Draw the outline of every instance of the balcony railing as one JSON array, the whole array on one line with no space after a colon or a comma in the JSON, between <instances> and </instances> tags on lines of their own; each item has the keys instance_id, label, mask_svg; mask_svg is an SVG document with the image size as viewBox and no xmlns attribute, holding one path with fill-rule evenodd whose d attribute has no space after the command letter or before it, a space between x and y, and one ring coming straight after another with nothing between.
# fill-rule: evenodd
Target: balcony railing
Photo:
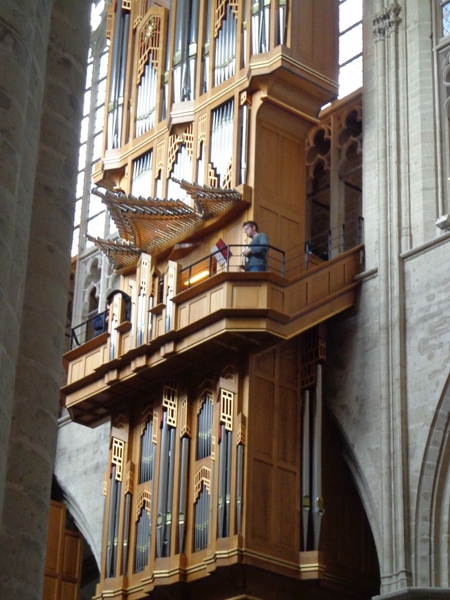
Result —
<instances>
[{"instance_id":1,"label":"balcony railing","mask_svg":"<svg viewBox=\"0 0 450 600\"><path fill-rule=\"evenodd\" d=\"M220 249L191 264L181 271L181 286L180 291L190 287L203 280L222 272L240 272L245 271L245 259L243 252L247 245L228 244L224 246ZM283 277L285 276L285 253L277 248L265 245L260 248L268 249L267 256L267 266L266 271L278 274Z\"/></svg>"},{"instance_id":2,"label":"balcony railing","mask_svg":"<svg viewBox=\"0 0 450 600\"><path fill-rule=\"evenodd\" d=\"M220 274L237 273L245 274L245 257L241 254L248 245L227 244L179 271L177 263L172 263L174 286L168 284L168 274L159 276L154 297L149 298L139 297L137 301L137 314L133 316L129 296L125 301L126 309L116 310L115 324L108 324L109 309L90 318L71 330L70 341L71 350L108 331L112 334L110 352L112 360L116 352L116 326L124 321L134 322L135 332L131 331L130 340L134 338L133 345L138 346L172 329L173 322L172 307L172 298L178 294ZM356 227L351 230L342 226L329 231L285 252L275 247L269 245L267 255L267 272L291 280L356 246L362 245L362 221L360 217ZM115 294L124 294L119 289L110 294L110 302ZM118 315L125 310L124 315Z\"/></svg>"},{"instance_id":3,"label":"balcony railing","mask_svg":"<svg viewBox=\"0 0 450 600\"><path fill-rule=\"evenodd\" d=\"M91 317L85 321L71 329L70 338L70 349L75 348L88 341L108 331L108 318L109 310L107 310Z\"/></svg>"}]
</instances>

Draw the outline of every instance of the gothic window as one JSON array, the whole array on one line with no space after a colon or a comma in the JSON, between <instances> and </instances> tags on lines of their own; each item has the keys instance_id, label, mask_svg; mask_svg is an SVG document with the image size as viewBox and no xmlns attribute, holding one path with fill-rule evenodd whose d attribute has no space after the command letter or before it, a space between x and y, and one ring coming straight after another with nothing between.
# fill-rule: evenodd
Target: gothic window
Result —
<instances>
[{"instance_id":1,"label":"gothic window","mask_svg":"<svg viewBox=\"0 0 450 600\"><path fill-rule=\"evenodd\" d=\"M104 0L96 0L91 7L91 40L88 58L84 104L80 138L80 146L73 239L72 246L72 257L76 255L86 247L85 232L95 237L105 235L105 207L101 204L100 199L90 193L92 187L91 176L93 165L100 160L103 140L104 107L106 91L106 82L108 63L108 51L105 28Z\"/></svg>"},{"instance_id":2,"label":"gothic window","mask_svg":"<svg viewBox=\"0 0 450 600\"><path fill-rule=\"evenodd\" d=\"M441 2L441 16L442 36L446 36L450 34L450 1L446 0L447 1Z\"/></svg>"},{"instance_id":3,"label":"gothic window","mask_svg":"<svg viewBox=\"0 0 450 600\"><path fill-rule=\"evenodd\" d=\"M339 97L343 97L362 86L362 0L340 0L339 5Z\"/></svg>"},{"instance_id":4,"label":"gothic window","mask_svg":"<svg viewBox=\"0 0 450 600\"><path fill-rule=\"evenodd\" d=\"M439 137L438 159L441 163L439 168L443 175L439 178L442 183L440 207L441 214L447 212L449 189L448 179L450 176L450 0L445 1L439 0L435 3L434 36L434 54L437 76L437 88L439 96L439 100L436 107L437 113L437 120L440 124Z\"/></svg>"}]
</instances>

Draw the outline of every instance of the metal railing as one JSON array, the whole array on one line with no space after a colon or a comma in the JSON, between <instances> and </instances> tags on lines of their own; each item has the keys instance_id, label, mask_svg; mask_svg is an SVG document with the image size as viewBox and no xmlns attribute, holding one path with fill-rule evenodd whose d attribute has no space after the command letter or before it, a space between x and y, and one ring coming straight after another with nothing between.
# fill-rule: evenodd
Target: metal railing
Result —
<instances>
[{"instance_id":1,"label":"metal railing","mask_svg":"<svg viewBox=\"0 0 450 600\"><path fill-rule=\"evenodd\" d=\"M286 277L290 278L301 272L316 266L321 263L341 254L363 243L363 233L364 221L363 217L358 217L354 225L349 227L344 224L319 234L306 241L304 245L297 246L286 251Z\"/></svg>"},{"instance_id":2,"label":"metal railing","mask_svg":"<svg viewBox=\"0 0 450 600\"><path fill-rule=\"evenodd\" d=\"M77 326L71 329L70 338L70 348L71 350L107 331L108 331L108 320L109 310L107 310L91 317Z\"/></svg>"},{"instance_id":3,"label":"metal railing","mask_svg":"<svg viewBox=\"0 0 450 600\"><path fill-rule=\"evenodd\" d=\"M363 243L363 218L358 218L353 229L342 225L312 238L305 243L292 248L285 252L272 246L261 245L267 252L266 272L274 273L289 279L296 277L332 258ZM249 245L241 244L228 244L191 264L179 272L179 282L174 293L178 293L220 273L227 272L245 272L246 262L242 252ZM108 330L109 309L88 319L79 325L71 329L70 338L70 349L75 348ZM125 320L131 320L135 318L131 314L131 299L123 291L115 290L108 298L109 303L113 295L119 293L125 296ZM161 304L164 300L164 275L158 279L154 301ZM169 311L165 319L170 319ZM112 333L116 329L112 324ZM111 338L111 347L115 341ZM136 343L142 338L137 337ZM170 329L170 325L165 329Z\"/></svg>"},{"instance_id":4,"label":"metal railing","mask_svg":"<svg viewBox=\"0 0 450 600\"><path fill-rule=\"evenodd\" d=\"M249 245L241 244L229 244L191 264L181 271L181 290L192 286L221 272L241 272L246 270L246 262L242 252ZM268 249L267 254L266 271L276 273L281 276L285 276L285 253L279 249L269 245L261 245L261 248Z\"/></svg>"}]
</instances>

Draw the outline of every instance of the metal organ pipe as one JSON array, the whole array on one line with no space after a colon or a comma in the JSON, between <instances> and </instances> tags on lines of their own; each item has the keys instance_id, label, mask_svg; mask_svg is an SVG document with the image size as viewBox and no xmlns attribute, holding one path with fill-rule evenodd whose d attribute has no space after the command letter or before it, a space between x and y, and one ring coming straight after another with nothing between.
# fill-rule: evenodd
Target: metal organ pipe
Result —
<instances>
[{"instance_id":1,"label":"metal organ pipe","mask_svg":"<svg viewBox=\"0 0 450 600\"><path fill-rule=\"evenodd\" d=\"M240 155L241 168L240 172L241 178L240 183L242 184L246 183L248 142L249 124L248 114L249 108L247 103L244 103L241 108L241 157Z\"/></svg>"},{"instance_id":2,"label":"metal organ pipe","mask_svg":"<svg viewBox=\"0 0 450 600\"><path fill-rule=\"evenodd\" d=\"M221 185L225 176L232 157L233 143L234 100L230 100L225 104L213 111L212 116L211 143L211 162L215 168L219 179L219 186Z\"/></svg>"},{"instance_id":3,"label":"metal organ pipe","mask_svg":"<svg viewBox=\"0 0 450 600\"><path fill-rule=\"evenodd\" d=\"M189 0L178 0L176 8L175 36L174 41L174 45L173 68L172 72L173 80L173 98L175 103L181 102L182 98L181 89L182 91L183 69L183 38L185 38L184 27L186 23L185 19L186 15L186 5Z\"/></svg>"},{"instance_id":4,"label":"metal organ pipe","mask_svg":"<svg viewBox=\"0 0 450 600\"><path fill-rule=\"evenodd\" d=\"M126 72L128 41L129 29L130 15L127 11L123 17L123 29L120 66L118 85L117 104L117 116L116 125L114 133L114 147L121 147L122 128L124 115L124 97Z\"/></svg>"},{"instance_id":5,"label":"metal organ pipe","mask_svg":"<svg viewBox=\"0 0 450 600\"><path fill-rule=\"evenodd\" d=\"M171 508L172 504L174 469L175 447L175 429L167 424L167 412L163 411L163 423L161 441L160 470L160 477L158 493L158 508L156 534L157 557L170 556L170 542L172 519L172 512Z\"/></svg>"},{"instance_id":6,"label":"metal organ pipe","mask_svg":"<svg viewBox=\"0 0 450 600\"><path fill-rule=\"evenodd\" d=\"M120 57L122 30L123 24L122 17L123 11L117 2L114 26L113 48L112 52L111 65L108 112L108 128L107 145L108 149L114 148L114 136L117 106L117 84L120 61Z\"/></svg>"},{"instance_id":7,"label":"metal organ pipe","mask_svg":"<svg viewBox=\"0 0 450 600\"><path fill-rule=\"evenodd\" d=\"M175 428L170 427L169 441L168 472L168 491L166 499L166 518L164 530L164 542L165 556L170 556L170 548L172 524L172 509L173 497L174 475L175 440Z\"/></svg>"},{"instance_id":8,"label":"metal organ pipe","mask_svg":"<svg viewBox=\"0 0 450 600\"><path fill-rule=\"evenodd\" d=\"M163 539L165 519L165 512L167 500L167 487L168 465L167 456L168 458L168 437L167 414L165 410L163 413L163 419L161 437L160 468L159 475L158 498L158 509L156 531L156 547L157 557L163 557Z\"/></svg>"},{"instance_id":9,"label":"metal organ pipe","mask_svg":"<svg viewBox=\"0 0 450 600\"><path fill-rule=\"evenodd\" d=\"M236 64L236 37L237 21L229 4L227 4L226 14L221 27L216 38L215 49L214 80L215 86L219 85L228 78L235 74Z\"/></svg>"},{"instance_id":10,"label":"metal organ pipe","mask_svg":"<svg viewBox=\"0 0 450 600\"><path fill-rule=\"evenodd\" d=\"M287 0L279 0L279 9L278 13L279 25L279 36L278 43L281 45L286 43L287 23Z\"/></svg>"},{"instance_id":11,"label":"metal organ pipe","mask_svg":"<svg viewBox=\"0 0 450 600\"><path fill-rule=\"evenodd\" d=\"M150 196L151 186L152 164L152 153L151 151L133 161L133 174L131 191L133 196L147 198Z\"/></svg>"},{"instance_id":12,"label":"metal organ pipe","mask_svg":"<svg viewBox=\"0 0 450 600\"><path fill-rule=\"evenodd\" d=\"M248 24L249 26L248 19L248 0L244 0L243 10L242 33L242 63L244 67L247 66L247 55L248 33Z\"/></svg>"},{"instance_id":13,"label":"metal organ pipe","mask_svg":"<svg viewBox=\"0 0 450 600\"><path fill-rule=\"evenodd\" d=\"M122 548L122 574L127 574L127 570L129 549L130 517L131 519L131 495L128 491L125 496L125 505L124 524L124 528Z\"/></svg>"},{"instance_id":14,"label":"metal organ pipe","mask_svg":"<svg viewBox=\"0 0 450 600\"><path fill-rule=\"evenodd\" d=\"M311 491L310 487L311 477L310 446L310 397L309 390L303 390L303 410L302 433L302 521L302 540L303 546L302 548L305 552L308 548L308 532L310 516L311 500Z\"/></svg>"},{"instance_id":15,"label":"metal organ pipe","mask_svg":"<svg viewBox=\"0 0 450 600\"><path fill-rule=\"evenodd\" d=\"M114 577L116 573L116 567L118 544L119 512L120 506L120 500L121 482L116 479L116 473L117 467L113 464L111 472L110 495L108 522L107 542L106 561L106 577Z\"/></svg>"},{"instance_id":16,"label":"metal organ pipe","mask_svg":"<svg viewBox=\"0 0 450 600\"><path fill-rule=\"evenodd\" d=\"M323 514L322 481L322 414L323 410L322 401L322 366L319 362L316 367L316 397L314 419L314 434L313 457L313 480L312 487L313 509L312 513L314 532L314 549L318 549L320 534L321 522L321 518Z\"/></svg>"},{"instance_id":17,"label":"metal organ pipe","mask_svg":"<svg viewBox=\"0 0 450 600\"><path fill-rule=\"evenodd\" d=\"M205 41L203 51L203 93L210 89L209 65L210 65L210 32L211 10L211 0L207 0L206 3L207 7L206 18L206 22Z\"/></svg>"},{"instance_id":18,"label":"metal organ pipe","mask_svg":"<svg viewBox=\"0 0 450 600\"><path fill-rule=\"evenodd\" d=\"M181 454L180 477L179 504L178 527L178 540L179 552L180 554L184 553L185 532L187 501L188 477L188 462L190 441L188 437L183 437L181 441Z\"/></svg>"},{"instance_id":19,"label":"metal organ pipe","mask_svg":"<svg viewBox=\"0 0 450 600\"><path fill-rule=\"evenodd\" d=\"M264 53L269 51L270 19L270 0L255 0L252 5L252 15L251 19L252 23L252 54Z\"/></svg>"},{"instance_id":20,"label":"metal organ pipe","mask_svg":"<svg viewBox=\"0 0 450 600\"><path fill-rule=\"evenodd\" d=\"M189 93L185 99L190 100L194 99L195 95L196 70L197 60L198 38L199 7L199 0L191 0L190 15L190 31L188 51L188 65L187 72L189 76Z\"/></svg>"},{"instance_id":21,"label":"metal organ pipe","mask_svg":"<svg viewBox=\"0 0 450 600\"><path fill-rule=\"evenodd\" d=\"M146 65L139 84L137 92L137 105L135 131L137 137L150 130L155 126L156 105L157 79L157 72L151 61L151 55L149 55L149 61Z\"/></svg>"}]
</instances>

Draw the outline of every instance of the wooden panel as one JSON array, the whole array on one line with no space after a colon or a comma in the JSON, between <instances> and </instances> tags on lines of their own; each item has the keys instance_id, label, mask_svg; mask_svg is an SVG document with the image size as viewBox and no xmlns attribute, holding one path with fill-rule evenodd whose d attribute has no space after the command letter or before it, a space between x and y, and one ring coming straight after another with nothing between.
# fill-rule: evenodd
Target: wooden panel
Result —
<instances>
[{"instance_id":1,"label":"wooden panel","mask_svg":"<svg viewBox=\"0 0 450 600\"><path fill-rule=\"evenodd\" d=\"M121 349L121 354L123 354L127 352L131 349L132 345L132 336L131 331L130 331L125 334L121 335L121 345L120 343Z\"/></svg>"},{"instance_id":2,"label":"wooden panel","mask_svg":"<svg viewBox=\"0 0 450 600\"><path fill-rule=\"evenodd\" d=\"M221 288L217 290L216 290L211 293L210 302L210 308L211 312L219 310L224 307L225 302L224 301L224 290L225 289Z\"/></svg>"},{"instance_id":3,"label":"wooden panel","mask_svg":"<svg viewBox=\"0 0 450 600\"><path fill-rule=\"evenodd\" d=\"M321 273L310 280L309 300L309 304L317 302L322 299L326 298L329 292L329 273L330 272L326 271Z\"/></svg>"},{"instance_id":4,"label":"wooden panel","mask_svg":"<svg viewBox=\"0 0 450 600\"><path fill-rule=\"evenodd\" d=\"M277 439L278 445L278 459L295 467L298 460L298 454L299 450L295 443L299 419L297 392L280 386L279 390L280 418L283 435L279 435ZM291 369L295 371L294 366L291 362Z\"/></svg>"},{"instance_id":5,"label":"wooden panel","mask_svg":"<svg viewBox=\"0 0 450 600\"><path fill-rule=\"evenodd\" d=\"M65 577L70 577L77 578L79 574L80 563L81 543L80 537L76 534L70 531L66 531L64 536L63 565L63 573Z\"/></svg>"},{"instance_id":6,"label":"wooden panel","mask_svg":"<svg viewBox=\"0 0 450 600\"><path fill-rule=\"evenodd\" d=\"M277 524L275 528L275 542L278 546L294 553L298 552L298 520L292 517L298 512L296 502L297 497L296 492L296 473L281 468L277 468L277 476L276 495L278 507L278 515Z\"/></svg>"},{"instance_id":7,"label":"wooden panel","mask_svg":"<svg viewBox=\"0 0 450 600\"><path fill-rule=\"evenodd\" d=\"M232 308L262 308L261 286L238 286L234 285L232 288Z\"/></svg>"},{"instance_id":8,"label":"wooden panel","mask_svg":"<svg viewBox=\"0 0 450 600\"><path fill-rule=\"evenodd\" d=\"M337 81L338 59L338 28L337 19L338 3L334 0L302 0L302 2L292 2L292 17L293 29L291 35L291 46L295 57L305 64Z\"/></svg>"},{"instance_id":9,"label":"wooden panel","mask_svg":"<svg viewBox=\"0 0 450 600\"><path fill-rule=\"evenodd\" d=\"M297 367L299 363L298 352L298 347L296 343L283 344L280 348L278 355L278 366L280 379L285 386L291 386L292 389L297 390L298 384L298 369Z\"/></svg>"},{"instance_id":10,"label":"wooden panel","mask_svg":"<svg viewBox=\"0 0 450 600\"><path fill-rule=\"evenodd\" d=\"M271 459L273 455L272 440L274 439L273 432L274 396L274 384L258 377L255 382L255 396L260 401L257 411L252 412L253 426L256 433L254 444L254 449L260 457L266 457Z\"/></svg>"},{"instance_id":11,"label":"wooden panel","mask_svg":"<svg viewBox=\"0 0 450 600\"><path fill-rule=\"evenodd\" d=\"M80 359L71 363L70 364L68 375L68 382L77 381L75 380L81 379L84 375L84 357Z\"/></svg>"},{"instance_id":12,"label":"wooden panel","mask_svg":"<svg viewBox=\"0 0 450 600\"><path fill-rule=\"evenodd\" d=\"M256 500L253 504L251 511L251 528L252 536L257 541L266 543L270 540L272 507L273 489L272 482L273 466L264 462L258 460L254 460L253 465L254 487L253 492Z\"/></svg>"},{"instance_id":13,"label":"wooden panel","mask_svg":"<svg viewBox=\"0 0 450 600\"><path fill-rule=\"evenodd\" d=\"M208 306L208 296L204 295L203 297L199 298L191 303L190 302L189 309L189 322L191 323L196 321L200 319L209 313Z\"/></svg>"},{"instance_id":14,"label":"wooden panel","mask_svg":"<svg viewBox=\"0 0 450 600\"><path fill-rule=\"evenodd\" d=\"M63 533L65 524L65 506L51 501L49 517L49 526L47 543L46 566L46 571L49 570L55 575L58 571L61 559Z\"/></svg>"},{"instance_id":15,"label":"wooden panel","mask_svg":"<svg viewBox=\"0 0 450 600\"><path fill-rule=\"evenodd\" d=\"M294 314L302 310L307 307L308 301L308 282L303 282L295 286L295 291L293 294L291 290L288 290L288 294L287 310L288 314Z\"/></svg>"},{"instance_id":16,"label":"wooden panel","mask_svg":"<svg viewBox=\"0 0 450 600\"><path fill-rule=\"evenodd\" d=\"M85 375L91 373L95 368L99 367L102 363L102 349L100 348L86 356L85 371Z\"/></svg>"},{"instance_id":17,"label":"wooden panel","mask_svg":"<svg viewBox=\"0 0 450 600\"><path fill-rule=\"evenodd\" d=\"M262 374L268 377L274 377L275 371L275 354L273 350L263 353L256 357L255 361L256 371L258 374Z\"/></svg>"},{"instance_id":18,"label":"wooden panel","mask_svg":"<svg viewBox=\"0 0 450 600\"><path fill-rule=\"evenodd\" d=\"M178 315L178 328L182 328L188 325L189 322L188 307L187 305L184 305L179 308Z\"/></svg>"},{"instance_id":19,"label":"wooden panel","mask_svg":"<svg viewBox=\"0 0 450 600\"><path fill-rule=\"evenodd\" d=\"M44 580L43 600L58 600L58 582L57 578L45 575Z\"/></svg>"},{"instance_id":20,"label":"wooden panel","mask_svg":"<svg viewBox=\"0 0 450 600\"><path fill-rule=\"evenodd\" d=\"M71 582L63 581L61 587L61 591L60 600L78 600L78 587L76 583Z\"/></svg>"},{"instance_id":21,"label":"wooden panel","mask_svg":"<svg viewBox=\"0 0 450 600\"><path fill-rule=\"evenodd\" d=\"M254 374L251 381L249 393L249 412L248 449L250 462L248 476L247 509L252 518L246 541L248 548L289 561L296 561L299 551L300 453L299 449L300 427L300 401L297 383L298 343L294 340L282 344L253 358L250 367ZM267 521L263 532L263 519ZM262 498L267 493L271 498Z\"/></svg>"},{"instance_id":22,"label":"wooden panel","mask_svg":"<svg viewBox=\"0 0 450 600\"><path fill-rule=\"evenodd\" d=\"M280 148L279 161L279 184L278 197L286 208L291 210L299 219L303 217L304 193L305 177L303 174L303 169L298 168L292 171L292 164L300 165L304 163L303 149L304 145L285 136L280 136L279 143ZM285 235L284 229L281 234Z\"/></svg>"},{"instance_id":23,"label":"wooden panel","mask_svg":"<svg viewBox=\"0 0 450 600\"><path fill-rule=\"evenodd\" d=\"M46 559L43 600L78 600L79 581L81 569L81 538L78 532L65 529L66 513L66 508L64 504L51 500L50 507Z\"/></svg>"},{"instance_id":24,"label":"wooden panel","mask_svg":"<svg viewBox=\"0 0 450 600\"><path fill-rule=\"evenodd\" d=\"M330 271L330 292L333 293L345 286L346 274L346 266L345 261L344 263L336 265L334 269Z\"/></svg>"},{"instance_id":25,"label":"wooden panel","mask_svg":"<svg viewBox=\"0 0 450 600\"><path fill-rule=\"evenodd\" d=\"M277 290L273 288L270 288L269 291L268 305L269 305L271 309L281 312L285 311L284 310L284 294L281 290Z\"/></svg>"}]
</instances>

